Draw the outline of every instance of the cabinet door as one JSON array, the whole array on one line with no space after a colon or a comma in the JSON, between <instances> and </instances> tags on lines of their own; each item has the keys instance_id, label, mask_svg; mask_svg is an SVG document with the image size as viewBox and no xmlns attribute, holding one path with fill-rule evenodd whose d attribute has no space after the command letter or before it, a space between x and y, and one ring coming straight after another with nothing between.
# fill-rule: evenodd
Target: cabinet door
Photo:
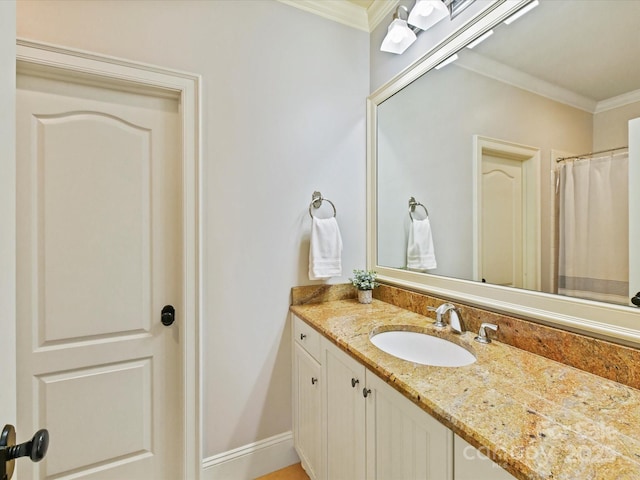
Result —
<instances>
[{"instance_id":1,"label":"cabinet door","mask_svg":"<svg viewBox=\"0 0 640 480\"><path fill-rule=\"evenodd\" d=\"M515 480L515 477L510 474L474 447L460 437L455 435L454 445L455 459L455 480Z\"/></svg>"},{"instance_id":2,"label":"cabinet door","mask_svg":"<svg viewBox=\"0 0 640 480\"><path fill-rule=\"evenodd\" d=\"M323 412L326 428L326 437L323 443L326 452L325 461L325 478L329 480L360 480L365 478L365 398L363 394L365 371L364 367L328 341L323 341L322 351L323 355L322 362L326 402Z\"/></svg>"},{"instance_id":3,"label":"cabinet door","mask_svg":"<svg viewBox=\"0 0 640 480\"><path fill-rule=\"evenodd\" d=\"M293 401L294 411L294 441L297 453L300 457L303 467L312 480L321 478L319 473L321 454L321 366L300 345L294 343Z\"/></svg>"},{"instance_id":4,"label":"cabinet door","mask_svg":"<svg viewBox=\"0 0 640 480\"><path fill-rule=\"evenodd\" d=\"M453 433L375 375L367 371L367 388L371 390L366 402L367 434L367 478L371 480L392 480L396 479L411 480L451 480L453 476Z\"/></svg>"}]
</instances>

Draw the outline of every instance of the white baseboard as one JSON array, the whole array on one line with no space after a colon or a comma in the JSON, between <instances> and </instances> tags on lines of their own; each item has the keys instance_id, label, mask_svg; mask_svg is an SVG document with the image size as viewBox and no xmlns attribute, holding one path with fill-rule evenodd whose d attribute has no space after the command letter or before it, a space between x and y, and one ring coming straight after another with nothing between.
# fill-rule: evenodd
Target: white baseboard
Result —
<instances>
[{"instance_id":1,"label":"white baseboard","mask_svg":"<svg viewBox=\"0 0 640 480\"><path fill-rule=\"evenodd\" d=\"M201 480L250 480L301 461L295 451L292 432L286 432L281 434L216 455L204 459L202 465Z\"/></svg>"}]
</instances>

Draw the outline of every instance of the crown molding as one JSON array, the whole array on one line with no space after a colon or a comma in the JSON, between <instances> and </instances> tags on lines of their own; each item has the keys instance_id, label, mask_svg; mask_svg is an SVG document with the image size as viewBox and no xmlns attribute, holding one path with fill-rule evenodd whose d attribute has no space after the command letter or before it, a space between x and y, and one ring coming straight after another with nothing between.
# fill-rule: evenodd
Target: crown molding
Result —
<instances>
[{"instance_id":1,"label":"crown molding","mask_svg":"<svg viewBox=\"0 0 640 480\"><path fill-rule=\"evenodd\" d=\"M399 3L399 0L374 0L370 7L367 9L369 29L370 33L390 14L394 11Z\"/></svg>"},{"instance_id":2,"label":"crown molding","mask_svg":"<svg viewBox=\"0 0 640 480\"><path fill-rule=\"evenodd\" d=\"M369 33L382 22L387 15L394 10L400 0L374 0L370 7L366 9L348 1L342 0L277 0L282 3L323 17L328 19Z\"/></svg>"},{"instance_id":3,"label":"crown molding","mask_svg":"<svg viewBox=\"0 0 640 480\"><path fill-rule=\"evenodd\" d=\"M600 113L605 111L614 109L622 107L631 104L635 103L640 102L640 90L635 90L630 92L603 100L598 102L595 109L595 113Z\"/></svg>"},{"instance_id":4,"label":"crown molding","mask_svg":"<svg viewBox=\"0 0 640 480\"><path fill-rule=\"evenodd\" d=\"M454 64L458 66L470 70L487 77L491 78L568 105L593 114L596 110L597 102L589 98L553 84L468 50L466 50Z\"/></svg>"},{"instance_id":5,"label":"crown molding","mask_svg":"<svg viewBox=\"0 0 640 480\"><path fill-rule=\"evenodd\" d=\"M367 10L353 3L342 0L279 0L280 2L340 23L366 32L370 32L367 11Z\"/></svg>"}]
</instances>

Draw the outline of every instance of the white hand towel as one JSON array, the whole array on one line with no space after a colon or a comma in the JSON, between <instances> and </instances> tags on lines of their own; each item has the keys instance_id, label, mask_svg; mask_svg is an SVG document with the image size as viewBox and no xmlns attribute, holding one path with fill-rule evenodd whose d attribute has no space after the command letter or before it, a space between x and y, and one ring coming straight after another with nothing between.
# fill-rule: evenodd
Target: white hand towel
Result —
<instances>
[{"instance_id":1,"label":"white hand towel","mask_svg":"<svg viewBox=\"0 0 640 480\"><path fill-rule=\"evenodd\" d=\"M309 279L316 280L342 275L341 260L342 248L343 246L339 228L335 217L327 218L319 218L313 217L312 222L309 258Z\"/></svg>"},{"instance_id":2,"label":"white hand towel","mask_svg":"<svg viewBox=\"0 0 640 480\"><path fill-rule=\"evenodd\" d=\"M429 217L422 220L413 219L409 228L409 234L407 250L407 268L415 270L425 270L437 268L437 265Z\"/></svg>"}]
</instances>

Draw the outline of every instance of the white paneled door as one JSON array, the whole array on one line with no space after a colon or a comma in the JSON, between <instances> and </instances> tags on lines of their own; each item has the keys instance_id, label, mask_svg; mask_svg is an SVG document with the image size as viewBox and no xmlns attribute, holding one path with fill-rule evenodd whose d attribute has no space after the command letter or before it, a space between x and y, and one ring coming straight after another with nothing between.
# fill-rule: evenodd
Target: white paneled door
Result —
<instances>
[{"instance_id":1,"label":"white paneled door","mask_svg":"<svg viewBox=\"0 0 640 480\"><path fill-rule=\"evenodd\" d=\"M182 477L183 414L182 393L181 318L168 327L161 323L161 310L168 304L183 312L181 123L178 98L151 92L103 87L95 81L71 81L55 75L23 72L17 77L17 271L18 425L25 436L42 427L50 431L50 449L42 463L20 462L20 480L39 478L145 480L177 479Z\"/></svg>"}]
</instances>

